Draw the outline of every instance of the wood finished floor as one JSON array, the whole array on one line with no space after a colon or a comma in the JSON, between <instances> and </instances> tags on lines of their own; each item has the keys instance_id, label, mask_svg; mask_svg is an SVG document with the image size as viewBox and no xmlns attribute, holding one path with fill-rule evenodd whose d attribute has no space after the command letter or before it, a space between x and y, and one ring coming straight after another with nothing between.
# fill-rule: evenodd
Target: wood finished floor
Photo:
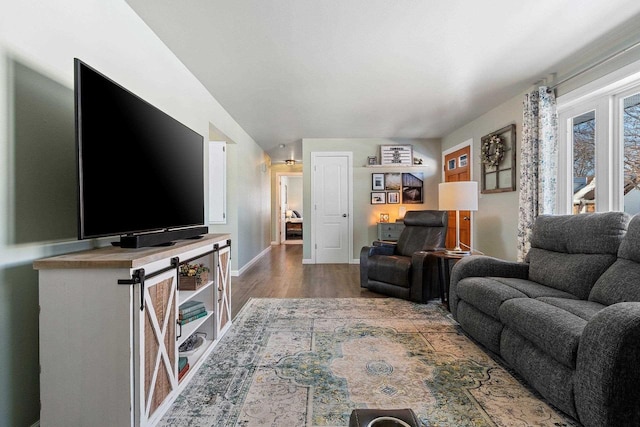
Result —
<instances>
[{"instance_id":1,"label":"wood finished floor","mask_svg":"<svg viewBox=\"0 0 640 427\"><path fill-rule=\"evenodd\" d=\"M296 244L272 246L271 250L241 275L231 279L232 318L236 315L251 297L268 298L382 298L387 296L372 292L360 287L359 276L359 265L353 264L302 264L302 245Z\"/></svg>"}]
</instances>

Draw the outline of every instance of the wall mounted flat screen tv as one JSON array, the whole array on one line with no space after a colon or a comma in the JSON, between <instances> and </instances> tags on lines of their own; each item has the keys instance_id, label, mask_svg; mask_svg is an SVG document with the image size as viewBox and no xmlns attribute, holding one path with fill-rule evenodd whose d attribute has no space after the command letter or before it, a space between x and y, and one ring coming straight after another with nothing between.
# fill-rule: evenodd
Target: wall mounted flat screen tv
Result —
<instances>
[{"instance_id":1,"label":"wall mounted flat screen tv","mask_svg":"<svg viewBox=\"0 0 640 427\"><path fill-rule=\"evenodd\" d=\"M194 237L207 231L204 225L204 188L203 137L86 64L76 58L75 73L76 130L78 188L78 238L82 239L120 235L122 247L134 247L168 243L173 238ZM138 236L152 236L147 240Z\"/></svg>"}]
</instances>

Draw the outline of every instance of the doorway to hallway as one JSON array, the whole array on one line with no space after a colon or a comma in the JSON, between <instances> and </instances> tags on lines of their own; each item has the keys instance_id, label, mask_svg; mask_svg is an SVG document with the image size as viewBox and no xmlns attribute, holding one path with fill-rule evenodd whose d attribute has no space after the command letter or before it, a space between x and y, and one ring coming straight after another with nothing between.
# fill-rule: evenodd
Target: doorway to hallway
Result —
<instances>
[{"instance_id":1,"label":"doorway to hallway","mask_svg":"<svg viewBox=\"0 0 640 427\"><path fill-rule=\"evenodd\" d=\"M277 213L276 229L277 241L280 244L303 244L303 236L302 231L304 218L303 201L303 178L301 172L278 172L276 175L278 188Z\"/></svg>"}]
</instances>

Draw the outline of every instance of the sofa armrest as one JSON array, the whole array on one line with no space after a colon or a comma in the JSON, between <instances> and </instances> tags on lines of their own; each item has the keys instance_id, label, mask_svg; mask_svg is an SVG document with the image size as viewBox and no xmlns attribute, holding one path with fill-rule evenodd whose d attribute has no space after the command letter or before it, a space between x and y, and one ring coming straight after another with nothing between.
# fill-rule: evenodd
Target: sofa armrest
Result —
<instances>
[{"instance_id":1,"label":"sofa armrest","mask_svg":"<svg viewBox=\"0 0 640 427\"><path fill-rule=\"evenodd\" d=\"M640 370L638 366L640 359L640 302L624 302L611 305L598 313L588 322L582 334L578 349L574 390L577 411L580 421L590 426L605 426L640 425L640 386Z\"/></svg>"},{"instance_id":2,"label":"sofa armrest","mask_svg":"<svg viewBox=\"0 0 640 427\"><path fill-rule=\"evenodd\" d=\"M449 307L455 319L456 316L458 299L456 289L458 282L467 277L503 277L527 279L529 271L529 263L507 261L483 255L472 255L461 259L454 265L452 270L449 291Z\"/></svg>"}]
</instances>

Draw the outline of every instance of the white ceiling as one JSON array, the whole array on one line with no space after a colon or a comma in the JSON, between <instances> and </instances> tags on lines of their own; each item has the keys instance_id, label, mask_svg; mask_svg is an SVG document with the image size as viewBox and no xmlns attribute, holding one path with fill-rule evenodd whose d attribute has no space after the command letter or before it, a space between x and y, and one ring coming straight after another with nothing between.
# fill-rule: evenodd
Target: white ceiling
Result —
<instances>
[{"instance_id":1,"label":"white ceiling","mask_svg":"<svg viewBox=\"0 0 640 427\"><path fill-rule=\"evenodd\" d=\"M126 0L130 5L256 142L277 162L289 157L293 148L295 158L301 160L300 139L305 138L374 138L439 138L521 92L541 78L576 66L565 61L618 26L640 15L639 0L438 0L132 0Z\"/></svg>"}]
</instances>

